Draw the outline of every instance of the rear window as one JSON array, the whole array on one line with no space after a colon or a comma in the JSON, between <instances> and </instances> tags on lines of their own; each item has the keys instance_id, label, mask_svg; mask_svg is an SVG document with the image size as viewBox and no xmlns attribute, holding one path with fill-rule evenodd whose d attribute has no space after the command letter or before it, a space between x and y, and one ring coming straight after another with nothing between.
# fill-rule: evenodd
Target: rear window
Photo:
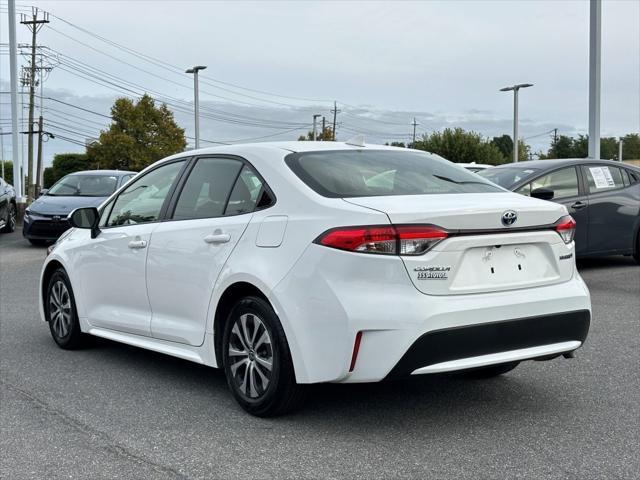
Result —
<instances>
[{"instance_id":1,"label":"rear window","mask_svg":"<svg viewBox=\"0 0 640 480\"><path fill-rule=\"evenodd\" d=\"M502 189L470 172L446 160L424 153L412 151L377 151L349 150L347 151L330 151L295 153L288 155L285 159L286 163L301 180L320 195L333 198L407 195L497 192Z\"/></svg>"},{"instance_id":2,"label":"rear window","mask_svg":"<svg viewBox=\"0 0 640 480\"><path fill-rule=\"evenodd\" d=\"M486 169L479 172L477 174L505 188L509 189L517 183L531 177L537 173L539 169L527 167L496 167L494 168Z\"/></svg>"}]
</instances>

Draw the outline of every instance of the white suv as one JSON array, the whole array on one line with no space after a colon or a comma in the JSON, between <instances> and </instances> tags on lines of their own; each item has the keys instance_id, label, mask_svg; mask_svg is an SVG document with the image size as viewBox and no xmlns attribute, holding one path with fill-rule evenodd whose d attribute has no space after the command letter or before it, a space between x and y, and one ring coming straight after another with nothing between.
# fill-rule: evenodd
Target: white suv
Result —
<instances>
[{"instance_id":1,"label":"white suv","mask_svg":"<svg viewBox=\"0 0 640 480\"><path fill-rule=\"evenodd\" d=\"M79 347L87 333L224 369L232 393L243 408L256 416L283 414L301 401L305 384L321 382L372 382L394 377L462 370L485 376L506 373L523 360L570 356L586 339L590 321L590 295L575 267L573 235L575 224L564 206L511 193L447 161L419 151L379 146L360 146L330 142L285 142L218 147L182 153L154 163L115 193L99 208L79 208L69 216L72 228L51 248L42 271L40 287L42 318L47 321L54 339L63 349Z\"/></svg>"}]
</instances>

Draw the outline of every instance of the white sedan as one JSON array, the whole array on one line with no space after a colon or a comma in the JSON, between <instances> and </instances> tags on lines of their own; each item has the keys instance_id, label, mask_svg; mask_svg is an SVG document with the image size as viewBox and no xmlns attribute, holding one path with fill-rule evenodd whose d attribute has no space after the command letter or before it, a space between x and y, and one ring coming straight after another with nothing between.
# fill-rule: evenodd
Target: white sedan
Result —
<instances>
[{"instance_id":1,"label":"white sedan","mask_svg":"<svg viewBox=\"0 0 640 480\"><path fill-rule=\"evenodd\" d=\"M388 378L463 370L482 377L506 373L523 360L569 356L585 342L591 318L590 295L575 266L573 236L575 224L564 206L512 193L434 155L407 149L328 142L285 142L217 147L182 153L154 163L117 191L99 208L78 208L69 217L72 226L49 251L40 278L40 308L56 343L67 350L80 347L90 334L224 369L231 392L245 411L262 417L281 414L299 405L308 384L322 382L374 382Z\"/></svg>"}]
</instances>

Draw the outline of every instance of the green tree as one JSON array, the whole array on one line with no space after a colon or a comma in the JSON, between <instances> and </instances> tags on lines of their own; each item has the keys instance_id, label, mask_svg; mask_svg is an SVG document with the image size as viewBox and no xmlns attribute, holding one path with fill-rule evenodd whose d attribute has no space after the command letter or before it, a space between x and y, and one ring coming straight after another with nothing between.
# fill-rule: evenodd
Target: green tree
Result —
<instances>
[{"instance_id":1,"label":"green tree","mask_svg":"<svg viewBox=\"0 0 640 480\"><path fill-rule=\"evenodd\" d=\"M4 180L8 183L12 185L13 185L13 162L9 160L5 160L3 161L4 165L4 169L5 173Z\"/></svg>"},{"instance_id":2,"label":"green tree","mask_svg":"<svg viewBox=\"0 0 640 480\"><path fill-rule=\"evenodd\" d=\"M396 147L406 148L407 146L404 142L394 141L390 142L390 143L388 142L384 145Z\"/></svg>"},{"instance_id":3,"label":"green tree","mask_svg":"<svg viewBox=\"0 0 640 480\"><path fill-rule=\"evenodd\" d=\"M414 148L423 150L437 154L454 162L467 163L475 162L479 163L496 165L504 163L508 161L497 146L486 140L479 134L475 132L468 132L460 128L452 129L448 128L440 132L435 132L430 135L425 135L419 140L415 142Z\"/></svg>"},{"instance_id":4,"label":"green tree","mask_svg":"<svg viewBox=\"0 0 640 480\"><path fill-rule=\"evenodd\" d=\"M146 94L136 102L126 98L120 98L116 100L111 110L113 121L108 130L102 131L97 142L87 147L87 154L92 165L96 168L106 169L110 168L138 171L158 160L167 156L183 151L186 146L186 140L183 129L176 124L172 113L164 103L156 107L154 100Z\"/></svg>"},{"instance_id":5,"label":"green tree","mask_svg":"<svg viewBox=\"0 0 640 480\"><path fill-rule=\"evenodd\" d=\"M55 155L51 167L44 168L43 175L44 178L43 187L48 189L61 178L68 174L83 170L87 170L91 168L87 154L81 153L64 153Z\"/></svg>"},{"instance_id":6,"label":"green tree","mask_svg":"<svg viewBox=\"0 0 640 480\"><path fill-rule=\"evenodd\" d=\"M331 126L325 126L323 131L317 133L317 141L333 141L333 134ZM298 138L298 141L313 141L313 131L309 131L306 136L301 134Z\"/></svg>"},{"instance_id":7,"label":"green tree","mask_svg":"<svg viewBox=\"0 0 640 480\"><path fill-rule=\"evenodd\" d=\"M631 133L623 137L623 160L640 159L640 134L635 133Z\"/></svg>"},{"instance_id":8,"label":"green tree","mask_svg":"<svg viewBox=\"0 0 640 480\"><path fill-rule=\"evenodd\" d=\"M503 155L507 159L512 157L513 149L513 141L510 136L505 134L499 137L494 137L490 142L499 149Z\"/></svg>"}]
</instances>

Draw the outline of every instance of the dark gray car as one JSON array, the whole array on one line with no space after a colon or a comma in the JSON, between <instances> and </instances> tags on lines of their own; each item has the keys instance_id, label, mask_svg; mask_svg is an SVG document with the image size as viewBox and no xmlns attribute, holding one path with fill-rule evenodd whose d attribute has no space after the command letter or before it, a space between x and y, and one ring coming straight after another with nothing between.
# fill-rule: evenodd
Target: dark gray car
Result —
<instances>
[{"instance_id":1,"label":"dark gray car","mask_svg":"<svg viewBox=\"0 0 640 480\"><path fill-rule=\"evenodd\" d=\"M508 164L485 170L477 174L515 192L564 204L577 223L575 240L577 256L622 255L633 255L640 264L640 169L630 165L606 160L572 159L527 161L516 164Z\"/></svg>"}]
</instances>

